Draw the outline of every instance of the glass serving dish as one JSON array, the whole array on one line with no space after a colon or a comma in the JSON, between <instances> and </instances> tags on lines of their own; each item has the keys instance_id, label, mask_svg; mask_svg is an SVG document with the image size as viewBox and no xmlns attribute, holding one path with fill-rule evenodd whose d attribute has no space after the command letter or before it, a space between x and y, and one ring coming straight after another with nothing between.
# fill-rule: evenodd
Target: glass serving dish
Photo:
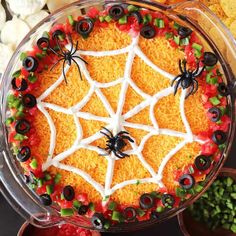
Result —
<instances>
[{"instance_id":1,"label":"glass serving dish","mask_svg":"<svg viewBox=\"0 0 236 236\"><path fill-rule=\"evenodd\" d=\"M226 160L228 155L234 138L235 120L235 100L234 93L236 69L236 45L232 35L216 16L203 5L196 1L186 1L182 3L169 6L150 1L113 1L91 0L83 0L71 4L57 11L38 24L23 40L16 50L3 76L1 87L1 113L0 118L1 122L0 133L0 187L3 194L15 210L32 224L41 227L47 227L68 222L83 227L93 229L90 220L84 217L61 217L58 211L57 207L46 207L41 204L38 197L25 183L18 164L10 150L10 146L7 137L7 131L5 127L4 122L8 114L7 111L6 99L11 83L11 76L19 67L21 63L19 57L22 52L30 49L31 45L41 36L43 32L49 29L54 25L64 21L68 15L74 15L76 16L85 14L92 5L102 10L106 4L116 3L131 4L146 8L152 10L157 10L162 12L180 24L187 26L195 30L199 35L206 47L214 52L218 57L225 75L225 81L232 90L231 96L228 96L228 103L231 107L231 114L232 124L230 128L226 147L219 162L215 166L206 178L204 188L201 192L182 203L178 208L174 208L162 214L158 220L155 219L146 221L115 225L105 231L116 232L136 230L150 226L154 224L162 222L178 214L195 201L203 194L213 181Z\"/></svg>"}]
</instances>

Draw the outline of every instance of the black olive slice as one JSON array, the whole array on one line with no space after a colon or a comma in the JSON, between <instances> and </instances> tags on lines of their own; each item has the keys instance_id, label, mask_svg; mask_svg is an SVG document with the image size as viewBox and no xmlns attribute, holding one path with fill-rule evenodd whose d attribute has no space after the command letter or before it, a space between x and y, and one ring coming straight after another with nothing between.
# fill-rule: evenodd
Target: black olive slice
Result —
<instances>
[{"instance_id":1,"label":"black olive slice","mask_svg":"<svg viewBox=\"0 0 236 236\"><path fill-rule=\"evenodd\" d=\"M98 213L96 213L92 216L91 221L92 225L97 229L103 229L104 225L105 225L106 221L103 215L104 214Z\"/></svg>"},{"instance_id":2,"label":"black olive slice","mask_svg":"<svg viewBox=\"0 0 236 236\"><path fill-rule=\"evenodd\" d=\"M23 135L27 133L30 129L30 124L27 120L23 119L19 120L16 121L15 130L16 132Z\"/></svg>"},{"instance_id":3,"label":"black olive slice","mask_svg":"<svg viewBox=\"0 0 236 236\"><path fill-rule=\"evenodd\" d=\"M222 114L221 110L217 107L213 107L211 108L207 111L213 115L211 118L211 121L214 122L215 122L219 121L222 115Z\"/></svg>"},{"instance_id":4,"label":"black olive slice","mask_svg":"<svg viewBox=\"0 0 236 236\"><path fill-rule=\"evenodd\" d=\"M215 54L211 52L206 52L205 51L204 56L203 62L205 66L213 66L217 64L218 60L217 56Z\"/></svg>"},{"instance_id":5,"label":"black olive slice","mask_svg":"<svg viewBox=\"0 0 236 236\"><path fill-rule=\"evenodd\" d=\"M124 209L124 213L123 214L126 220L128 221L132 221L136 219L137 213L135 208L131 207L128 207Z\"/></svg>"},{"instance_id":6,"label":"black olive slice","mask_svg":"<svg viewBox=\"0 0 236 236\"><path fill-rule=\"evenodd\" d=\"M175 203L175 201L174 196L173 196L170 194L163 194L161 198L162 203L164 206L168 208L172 208Z\"/></svg>"},{"instance_id":7,"label":"black olive slice","mask_svg":"<svg viewBox=\"0 0 236 236\"><path fill-rule=\"evenodd\" d=\"M17 91L25 91L28 87L27 81L24 79L21 80L21 82L20 86L17 86L16 83L16 78L13 78L11 82L12 86L13 89Z\"/></svg>"},{"instance_id":8,"label":"black olive slice","mask_svg":"<svg viewBox=\"0 0 236 236\"><path fill-rule=\"evenodd\" d=\"M135 17L139 25L140 24L141 24L143 20L141 13L138 11L133 11L135 12L132 12L131 11L130 16Z\"/></svg>"},{"instance_id":9,"label":"black olive slice","mask_svg":"<svg viewBox=\"0 0 236 236\"><path fill-rule=\"evenodd\" d=\"M179 179L179 183L181 187L187 190L188 190L194 187L195 183L195 180L193 176L189 174L186 174L182 175Z\"/></svg>"},{"instance_id":10,"label":"black olive slice","mask_svg":"<svg viewBox=\"0 0 236 236\"><path fill-rule=\"evenodd\" d=\"M59 37L60 36L64 36L64 32L60 30L55 30L52 35L52 38L55 39Z\"/></svg>"},{"instance_id":11,"label":"black olive slice","mask_svg":"<svg viewBox=\"0 0 236 236\"><path fill-rule=\"evenodd\" d=\"M37 45L40 50L44 50L49 48L49 43L50 45L49 39L45 37L42 37L37 40Z\"/></svg>"},{"instance_id":12,"label":"black olive slice","mask_svg":"<svg viewBox=\"0 0 236 236\"><path fill-rule=\"evenodd\" d=\"M150 218L153 219L158 219L159 217L159 213L153 210L150 215Z\"/></svg>"},{"instance_id":13,"label":"black olive slice","mask_svg":"<svg viewBox=\"0 0 236 236\"><path fill-rule=\"evenodd\" d=\"M230 93L229 89L225 83L223 82L219 84L217 90L218 88L218 93L219 91L220 95L224 96L228 96Z\"/></svg>"},{"instance_id":14,"label":"black olive slice","mask_svg":"<svg viewBox=\"0 0 236 236\"><path fill-rule=\"evenodd\" d=\"M94 27L94 24L92 20L93 19L87 18L83 19L79 20L81 21L76 22L75 28L76 32L83 36L88 36L92 31Z\"/></svg>"},{"instance_id":15,"label":"black olive slice","mask_svg":"<svg viewBox=\"0 0 236 236\"><path fill-rule=\"evenodd\" d=\"M30 176L26 175L24 175L24 182L27 184L31 183L30 182Z\"/></svg>"},{"instance_id":16,"label":"black olive slice","mask_svg":"<svg viewBox=\"0 0 236 236\"><path fill-rule=\"evenodd\" d=\"M194 164L198 170L203 171L208 170L211 165L211 158L208 156L200 155L196 157Z\"/></svg>"},{"instance_id":17,"label":"black olive slice","mask_svg":"<svg viewBox=\"0 0 236 236\"><path fill-rule=\"evenodd\" d=\"M28 146L25 146L21 147L18 154L17 155L17 159L21 162L25 162L29 159L31 155L31 151L29 147Z\"/></svg>"},{"instance_id":18,"label":"black olive slice","mask_svg":"<svg viewBox=\"0 0 236 236\"><path fill-rule=\"evenodd\" d=\"M218 130L214 132L212 136L212 140L215 144L220 145L225 143L227 139L227 137L226 133L220 130Z\"/></svg>"},{"instance_id":19,"label":"black olive slice","mask_svg":"<svg viewBox=\"0 0 236 236\"><path fill-rule=\"evenodd\" d=\"M74 199L75 195L74 188L72 186L68 185L63 188L62 193L64 197L67 201L72 201Z\"/></svg>"},{"instance_id":20,"label":"black olive slice","mask_svg":"<svg viewBox=\"0 0 236 236\"><path fill-rule=\"evenodd\" d=\"M31 56L28 56L24 58L22 63L24 68L29 72L35 72L37 70L38 66L38 61L36 60L37 59Z\"/></svg>"},{"instance_id":21,"label":"black olive slice","mask_svg":"<svg viewBox=\"0 0 236 236\"><path fill-rule=\"evenodd\" d=\"M191 35L192 31L190 28L182 26L181 25L178 29L178 33L181 38L183 38L187 37Z\"/></svg>"},{"instance_id":22,"label":"black olive slice","mask_svg":"<svg viewBox=\"0 0 236 236\"><path fill-rule=\"evenodd\" d=\"M142 27L140 33L144 38L149 39L154 38L156 35L156 31L154 27L150 25L146 25Z\"/></svg>"},{"instance_id":23,"label":"black olive slice","mask_svg":"<svg viewBox=\"0 0 236 236\"><path fill-rule=\"evenodd\" d=\"M52 200L50 196L51 195L46 194L42 194L41 196L40 194L40 199L41 203L45 206L50 206L52 204Z\"/></svg>"},{"instance_id":24,"label":"black olive slice","mask_svg":"<svg viewBox=\"0 0 236 236\"><path fill-rule=\"evenodd\" d=\"M28 108L32 108L37 104L37 100L36 100L35 96L34 96L31 94L25 94L22 98L22 102L24 106Z\"/></svg>"},{"instance_id":25,"label":"black olive slice","mask_svg":"<svg viewBox=\"0 0 236 236\"><path fill-rule=\"evenodd\" d=\"M109 15L113 18L111 19L118 20L124 16L125 14L124 8L120 5L116 5L112 6L109 10Z\"/></svg>"},{"instance_id":26,"label":"black olive slice","mask_svg":"<svg viewBox=\"0 0 236 236\"><path fill-rule=\"evenodd\" d=\"M142 195L141 196L139 202L141 208L145 209L149 209L153 207L154 205L154 199L152 195L148 194L144 194Z\"/></svg>"},{"instance_id":27,"label":"black olive slice","mask_svg":"<svg viewBox=\"0 0 236 236\"><path fill-rule=\"evenodd\" d=\"M89 208L89 206L87 205L83 205L79 207L78 212L79 215L84 215L88 212Z\"/></svg>"}]
</instances>

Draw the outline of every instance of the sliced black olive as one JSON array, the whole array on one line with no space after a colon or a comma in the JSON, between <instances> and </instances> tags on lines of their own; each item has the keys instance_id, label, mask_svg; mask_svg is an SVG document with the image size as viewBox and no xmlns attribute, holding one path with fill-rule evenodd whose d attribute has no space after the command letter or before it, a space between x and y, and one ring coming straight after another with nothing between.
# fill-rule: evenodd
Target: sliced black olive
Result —
<instances>
[{"instance_id":1,"label":"sliced black olive","mask_svg":"<svg viewBox=\"0 0 236 236\"><path fill-rule=\"evenodd\" d=\"M141 208L145 209L149 209L153 207L154 205L154 197L152 195L148 194L144 194L142 195L141 196L139 202Z\"/></svg>"},{"instance_id":2,"label":"sliced black olive","mask_svg":"<svg viewBox=\"0 0 236 236\"><path fill-rule=\"evenodd\" d=\"M170 194L163 194L161 198L162 203L165 207L170 208L172 208L175 203L175 201L174 197Z\"/></svg>"},{"instance_id":3,"label":"sliced black olive","mask_svg":"<svg viewBox=\"0 0 236 236\"><path fill-rule=\"evenodd\" d=\"M150 218L153 219L158 219L159 217L159 213L153 210L150 215Z\"/></svg>"},{"instance_id":4,"label":"sliced black olive","mask_svg":"<svg viewBox=\"0 0 236 236\"><path fill-rule=\"evenodd\" d=\"M63 188L62 193L64 197L67 201L72 201L74 199L75 195L74 188L72 186L68 185Z\"/></svg>"},{"instance_id":5,"label":"sliced black olive","mask_svg":"<svg viewBox=\"0 0 236 236\"><path fill-rule=\"evenodd\" d=\"M187 190L192 189L195 184L195 180L193 176L189 174L186 174L182 175L179 179L179 183L181 187Z\"/></svg>"},{"instance_id":6,"label":"sliced black olive","mask_svg":"<svg viewBox=\"0 0 236 236\"><path fill-rule=\"evenodd\" d=\"M24 79L21 80L21 82L20 86L17 86L16 83L16 78L13 78L11 82L12 86L13 89L17 91L25 91L28 87L27 81Z\"/></svg>"},{"instance_id":7,"label":"sliced black olive","mask_svg":"<svg viewBox=\"0 0 236 236\"><path fill-rule=\"evenodd\" d=\"M40 50L44 50L49 48L49 43L50 45L49 39L45 37L42 37L37 40L37 45Z\"/></svg>"},{"instance_id":8,"label":"sliced black olive","mask_svg":"<svg viewBox=\"0 0 236 236\"><path fill-rule=\"evenodd\" d=\"M126 220L128 221L132 221L136 219L137 213L135 208L131 207L128 207L124 209L124 213L123 214Z\"/></svg>"},{"instance_id":9,"label":"sliced black olive","mask_svg":"<svg viewBox=\"0 0 236 236\"><path fill-rule=\"evenodd\" d=\"M16 121L15 130L16 132L23 135L27 133L30 129L30 124L27 120L23 119L19 120Z\"/></svg>"},{"instance_id":10,"label":"sliced black olive","mask_svg":"<svg viewBox=\"0 0 236 236\"><path fill-rule=\"evenodd\" d=\"M42 194L41 196L40 194L40 200L42 204L46 206L50 206L52 204L52 200L50 196L51 195L46 194Z\"/></svg>"},{"instance_id":11,"label":"sliced black olive","mask_svg":"<svg viewBox=\"0 0 236 236\"><path fill-rule=\"evenodd\" d=\"M17 155L17 159L21 162L25 162L29 159L31 155L31 151L29 147L28 146L25 146L21 147L18 154Z\"/></svg>"},{"instance_id":12,"label":"sliced black olive","mask_svg":"<svg viewBox=\"0 0 236 236\"><path fill-rule=\"evenodd\" d=\"M194 163L197 169L201 171L205 171L205 170L209 169L209 168L211 165L211 158L208 156L201 155L197 156Z\"/></svg>"},{"instance_id":13,"label":"sliced black olive","mask_svg":"<svg viewBox=\"0 0 236 236\"><path fill-rule=\"evenodd\" d=\"M55 30L52 35L52 38L55 39L59 37L60 36L64 36L64 32L60 30Z\"/></svg>"},{"instance_id":14,"label":"sliced black olive","mask_svg":"<svg viewBox=\"0 0 236 236\"><path fill-rule=\"evenodd\" d=\"M144 38L149 39L154 38L156 35L156 31L154 27L150 25L146 25L142 27L140 33Z\"/></svg>"},{"instance_id":15,"label":"sliced black olive","mask_svg":"<svg viewBox=\"0 0 236 236\"><path fill-rule=\"evenodd\" d=\"M22 102L25 107L29 108L33 108L36 104L37 102L35 96L34 96L31 94L25 94L22 98Z\"/></svg>"},{"instance_id":16,"label":"sliced black olive","mask_svg":"<svg viewBox=\"0 0 236 236\"><path fill-rule=\"evenodd\" d=\"M94 27L94 24L92 20L93 19L87 18L83 19L79 20L81 21L76 22L75 28L76 32L83 36L88 36L92 31Z\"/></svg>"},{"instance_id":17,"label":"sliced black olive","mask_svg":"<svg viewBox=\"0 0 236 236\"><path fill-rule=\"evenodd\" d=\"M214 122L215 122L219 121L222 115L222 114L221 110L217 107L213 107L211 108L207 111L213 115L211 118L211 121Z\"/></svg>"},{"instance_id":18,"label":"sliced black olive","mask_svg":"<svg viewBox=\"0 0 236 236\"><path fill-rule=\"evenodd\" d=\"M87 205L83 205L79 207L78 212L79 215L84 215L88 212L89 206Z\"/></svg>"},{"instance_id":19,"label":"sliced black olive","mask_svg":"<svg viewBox=\"0 0 236 236\"><path fill-rule=\"evenodd\" d=\"M37 70L38 66L38 61L36 60L37 59L31 56L26 56L28 57L25 57L22 63L24 68L29 72L35 72Z\"/></svg>"},{"instance_id":20,"label":"sliced black olive","mask_svg":"<svg viewBox=\"0 0 236 236\"><path fill-rule=\"evenodd\" d=\"M120 5L116 5L112 6L109 10L109 15L113 18L111 19L118 20L124 16L125 14L124 8Z\"/></svg>"},{"instance_id":21,"label":"sliced black olive","mask_svg":"<svg viewBox=\"0 0 236 236\"><path fill-rule=\"evenodd\" d=\"M27 184L31 183L30 182L30 176L26 175L24 175L24 182Z\"/></svg>"},{"instance_id":22,"label":"sliced black olive","mask_svg":"<svg viewBox=\"0 0 236 236\"><path fill-rule=\"evenodd\" d=\"M192 31L190 28L182 26L181 25L178 29L178 33L181 38L183 38L187 37L191 35Z\"/></svg>"},{"instance_id":23,"label":"sliced black olive","mask_svg":"<svg viewBox=\"0 0 236 236\"><path fill-rule=\"evenodd\" d=\"M91 221L92 225L97 229L103 229L104 225L105 225L106 221L103 215L104 214L98 213L96 213L92 216Z\"/></svg>"},{"instance_id":24,"label":"sliced black olive","mask_svg":"<svg viewBox=\"0 0 236 236\"><path fill-rule=\"evenodd\" d=\"M138 11L133 11L135 12L131 12L130 15L131 16L135 17L138 23L141 24L143 19L141 13Z\"/></svg>"},{"instance_id":25,"label":"sliced black olive","mask_svg":"<svg viewBox=\"0 0 236 236\"><path fill-rule=\"evenodd\" d=\"M225 143L227 139L227 137L226 133L220 130L218 130L214 132L212 136L212 140L215 144L220 145Z\"/></svg>"},{"instance_id":26,"label":"sliced black olive","mask_svg":"<svg viewBox=\"0 0 236 236\"><path fill-rule=\"evenodd\" d=\"M218 60L217 56L213 53L211 52L205 52L204 55L203 63L207 66L213 66L217 64Z\"/></svg>"},{"instance_id":27,"label":"sliced black olive","mask_svg":"<svg viewBox=\"0 0 236 236\"><path fill-rule=\"evenodd\" d=\"M219 84L217 90L218 88L218 93L219 91L220 95L224 96L228 96L230 93L229 89L225 83L223 82Z\"/></svg>"}]
</instances>

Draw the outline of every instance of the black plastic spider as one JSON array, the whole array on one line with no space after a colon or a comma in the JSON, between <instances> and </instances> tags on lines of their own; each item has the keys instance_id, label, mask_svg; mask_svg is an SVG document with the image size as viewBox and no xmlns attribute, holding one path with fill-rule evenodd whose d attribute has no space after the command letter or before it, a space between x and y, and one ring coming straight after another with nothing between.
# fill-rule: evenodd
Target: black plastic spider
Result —
<instances>
[{"instance_id":1,"label":"black plastic spider","mask_svg":"<svg viewBox=\"0 0 236 236\"><path fill-rule=\"evenodd\" d=\"M117 134L114 137L111 131L104 127L102 127L104 130L108 132L108 134L102 131L99 131L108 138L106 142L106 148L104 148L98 147L106 151L106 153L104 154L99 154L103 156L109 155L112 151L113 152L115 156L121 159L130 156L127 154L120 151L127 145L125 141L124 140L126 139L130 141L130 142L134 142L134 140L129 137L129 133L125 131L121 131Z\"/></svg>"},{"instance_id":2,"label":"black plastic spider","mask_svg":"<svg viewBox=\"0 0 236 236\"><path fill-rule=\"evenodd\" d=\"M198 81L195 79L199 76L200 76L205 68L205 66L200 70L199 62L197 63L197 67L194 71L188 70L187 71L186 64L187 64L186 60L181 61L180 59L179 62L179 67L181 74L180 74L174 78L171 84L172 87L176 82L174 89L174 95L177 93L179 85L184 89L190 88L190 90L187 94L185 98L186 99L192 94L194 94L198 89ZM183 64L183 68L182 66Z\"/></svg>"},{"instance_id":3,"label":"black plastic spider","mask_svg":"<svg viewBox=\"0 0 236 236\"><path fill-rule=\"evenodd\" d=\"M73 48L73 43L72 38L70 34L68 34L69 43L71 44L71 49L69 50L64 51L61 46L59 40L59 35L63 35L63 32L59 30L58 30L54 32L53 37L54 38L56 39L56 43L59 49L60 53L56 52L56 51L51 49L59 58L59 60L52 66L51 70L61 61L63 60L63 74L66 84L67 82L65 70L65 63L67 63L70 67L73 61L75 63L77 67L79 72L80 78L82 81L82 76L80 68L78 64L74 58L77 58L81 60L86 64L88 64L84 59L78 56L74 55L78 49L78 40L74 49Z\"/></svg>"}]
</instances>

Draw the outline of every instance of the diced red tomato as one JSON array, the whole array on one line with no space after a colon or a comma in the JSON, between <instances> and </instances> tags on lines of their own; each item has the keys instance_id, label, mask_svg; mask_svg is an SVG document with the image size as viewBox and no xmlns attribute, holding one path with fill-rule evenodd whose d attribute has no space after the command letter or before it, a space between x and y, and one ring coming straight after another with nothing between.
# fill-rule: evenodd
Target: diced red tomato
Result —
<instances>
[{"instance_id":1,"label":"diced red tomato","mask_svg":"<svg viewBox=\"0 0 236 236\"><path fill-rule=\"evenodd\" d=\"M94 19L95 18L99 15L99 10L95 7L91 7L93 8L90 8L87 14L87 16Z\"/></svg>"},{"instance_id":2,"label":"diced red tomato","mask_svg":"<svg viewBox=\"0 0 236 236\"><path fill-rule=\"evenodd\" d=\"M218 148L216 144L211 141L209 141L207 142L201 146L201 151L203 155L211 155L215 154L218 150Z\"/></svg>"}]
</instances>

